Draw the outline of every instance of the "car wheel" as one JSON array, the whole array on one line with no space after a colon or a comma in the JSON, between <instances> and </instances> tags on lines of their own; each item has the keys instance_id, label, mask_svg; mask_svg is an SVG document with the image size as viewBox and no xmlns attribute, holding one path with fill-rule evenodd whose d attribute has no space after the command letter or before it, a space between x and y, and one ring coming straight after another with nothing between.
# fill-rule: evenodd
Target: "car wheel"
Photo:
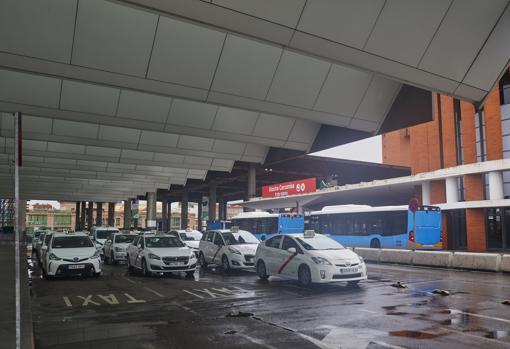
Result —
<instances>
[{"instance_id":1,"label":"car wheel","mask_svg":"<svg viewBox=\"0 0 510 349\"><path fill-rule=\"evenodd\" d=\"M305 265L303 265L299 267L298 274L298 280L301 285L306 287L310 286L312 282L311 277L311 275L309 267Z\"/></svg>"},{"instance_id":2,"label":"car wheel","mask_svg":"<svg viewBox=\"0 0 510 349\"><path fill-rule=\"evenodd\" d=\"M349 286L353 287L358 285L360 281L361 280L356 280L352 281L348 281L348 286Z\"/></svg>"},{"instance_id":3,"label":"car wheel","mask_svg":"<svg viewBox=\"0 0 510 349\"><path fill-rule=\"evenodd\" d=\"M144 276L148 277L152 275L152 274L148 269L148 267L145 259L143 259L142 262L142 271Z\"/></svg>"},{"instance_id":4,"label":"car wheel","mask_svg":"<svg viewBox=\"0 0 510 349\"><path fill-rule=\"evenodd\" d=\"M127 261L128 273L132 273L134 271L134 267L131 264L129 254L127 257Z\"/></svg>"},{"instance_id":5,"label":"car wheel","mask_svg":"<svg viewBox=\"0 0 510 349\"><path fill-rule=\"evenodd\" d=\"M223 269L225 272L229 272L231 270L230 265L228 259L226 255L223 255L222 260L222 265Z\"/></svg>"},{"instance_id":6,"label":"car wheel","mask_svg":"<svg viewBox=\"0 0 510 349\"><path fill-rule=\"evenodd\" d=\"M186 273L186 277L189 278L193 278L194 276L195 271L194 270L192 271L187 271Z\"/></svg>"},{"instance_id":7,"label":"car wheel","mask_svg":"<svg viewBox=\"0 0 510 349\"><path fill-rule=\"evenodd\" d=\"M110 255L109 260L112 265L114 265L118 262L115 261L113 250Z\"/></svg>"},{"instance_id":8,"label":"car wheel","mask_svg":"<svg viewBox=\"0 0 510 349\"><path fill-rule=\"evenodd\" d=\"M370 248L380 248L381 246L380 241L377 239L372 239L370 243Z\"/></svg>"},{"instance_id":9,"label":"car wheel","mask_svg":"<svg viewBox=\"0 0 510 349\"><path fill-rule=\"evenodd\" d=\"M258 277L262 280L267 280L269 276L267 274L266 267L264 261L260 260L259 260L257 264L257 271Z\"/></svg>"},{"instance_id":10,"label":"car wheel","mask_svg":"<svg viewBox=\"0 0 510 349\"><path fill-rule=\"evenodd\" d=\"M199 260L201 267L205 269L206 267L207 269L207 265L208 265L205 259L205 257L203 253L201 251L199 255Z\"/></svg>"}]
</instances>

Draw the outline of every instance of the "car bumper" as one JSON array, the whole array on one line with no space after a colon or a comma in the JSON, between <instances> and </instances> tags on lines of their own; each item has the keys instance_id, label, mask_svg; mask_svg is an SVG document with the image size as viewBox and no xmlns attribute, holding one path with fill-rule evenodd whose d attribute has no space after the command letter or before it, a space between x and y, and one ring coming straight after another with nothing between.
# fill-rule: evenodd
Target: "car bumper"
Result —
<instances>
[{"instance_id":1,"label":"car bumper","mask_svg":"<svg viewBox=\"0 0 510 349\"><path fill-rule=\"evenodd\" d=\"M150 259L148 264L149 270L155 272L182 272L193 271L196 269L197 261L198 260L194 259L190 260L188 264L184 265L168 265L163 262L164 261L158 260L154 260Z\"/></svg>"},{"instance_id":2,"label":"car bumper","mask_svg":"<svg viewBox=\"0 0 510 349\"><path fill-rule=\"evenodd\" d=\"M236 256L231 257L230 261L229 259L231 269L243 269L254 268L254 258L250 259L252 260L247 261L244 256L240 256L236 255Z\"/></svg>"},{"instance_id":3,"label":"car bumper","mask_svg":"<svg viewBox=\"0 0 510 349\"><path fill-rule=\"evenodd\" d=\"M101 265L98 259L89 259L84 261L76 263L69 262L63 261L50 261L48 267L47 274L51 276L60 276L83 275L89 275L96 274L101 272Z\"/></svg>"},{"instance_id":4,"label":"car bumper","mask_svg":"<svg viewBox=\"0 0 510 349\"><path fill-rule=\"evenodd\" d=\"M365 264L357 265L357 271L342 272L346 268L342 268L337 266L318 266L311 271L312 275L312 283L329 283L351 281L358 281L367 279L367 270Z\"/></svg>"},{"instance_id":5,"label":"car bumper","mask_svg":"<svg viewBox=\"0 0 510 349\"><path fill-rule=\"evenodd\" d=\"M119 261L123 261L127 260L127 253L125 252L114 252L114 256L115 260Z\"/></svg>"}]
</instances>

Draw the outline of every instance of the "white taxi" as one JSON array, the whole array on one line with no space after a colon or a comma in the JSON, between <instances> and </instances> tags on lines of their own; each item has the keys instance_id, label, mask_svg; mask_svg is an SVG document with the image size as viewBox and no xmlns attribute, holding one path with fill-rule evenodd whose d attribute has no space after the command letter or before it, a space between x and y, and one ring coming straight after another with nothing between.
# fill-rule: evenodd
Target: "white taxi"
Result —
<instances>
[{"instance_id":1,"label":"white taxi","mask_svg":"<svg viewBox=\"0 0 510 349\"><path fill-rule=\"evenodd\" d=\"M128 271L132 272L136 269L140 269L145 276L149 276L155 273L172 273L185 272L187 276L193 276L196 266L197 260L194 253L177 237L165 234L147 234L136 236L133 242L127 248L127 259Z\"/></svg>"},{"instance_id":2,"label":"white taxi","mask_svg":"<svg viewBox=\"0 0 510 349\"><path fill-rule=\"evenodd\" d=\"M313 230L300 234L277 235L259 244L255 258L257 274L262 279L266 279L270 276L280 276L297 280L306 287L312 283L326 283L346 281L351 285L356 285L359 281L367 279L367 273L366 266L361 256L346 248L334 240L324 235L315 234Z\"/></svg>"},{"instance_id":3,"label":"white taxi","mask_svg":"<svg viewBox=\"0 0 510 349\"><path fill-rule=\"evenodd\" d=\"M104 260L106 264L115 264L119 261L127 261L127 248L134 240L138 235L134 233L128 231L124 231L120 233L113 233L105 242L103 246L104 252Z\"/></svg>"},{"instance_id":4,"label":"white taxi","mask_svg":"<svg viewBox=\"0 0 510 349\"><path fill-rule=\"evenodd\" d=\"M95 244L97 248L100 252L103 257L104 253L104 244L111 234L120 232L117 228L111 227L101 226L99 227L92 227L91 232L90 230L90 235Z\"/></svg>"},{"instance_id":5,"label":"white taxi","mask_svg":"<svg viewBox=\"0 0 510 349\"><path fill-rule=\"evenodd\" d=\"M45 256L42 264L43 274L46 278L50 278L54 276L79 275L99 276L101 273L101 266L100 255L89 236L83 233L52 233L50 243L43 247Z\"/></svg>"},{"instance_id":6,"label":"white taxi","mask_svg":"<svg viewBox=\"0 0 510 349\"><path fill-rule=\"evenodd\" d=\"M206 232L203 236L199 244L199 260L202 267L206 268L208 264L212 264L221 265L226 272L232 269L254 268L254 258L259 241L254 235L247 231L241 230L237 230L234 226L229 230L215 230Z\"/></svg>"},{"instance_id":7,"label":"white taxi","mask_svg":"<svg viewBox=\"0 0 510 349\"><path fill-rule=\"evenodd\" d=\"M196 256L198 257L199 251L199 243L203 235L203 234L196 230L188 229L184 229L186 230L173 230L168 233L170 235L176 236L180 238L182 242L192 249Z\"/></svg>"}]
</instances>

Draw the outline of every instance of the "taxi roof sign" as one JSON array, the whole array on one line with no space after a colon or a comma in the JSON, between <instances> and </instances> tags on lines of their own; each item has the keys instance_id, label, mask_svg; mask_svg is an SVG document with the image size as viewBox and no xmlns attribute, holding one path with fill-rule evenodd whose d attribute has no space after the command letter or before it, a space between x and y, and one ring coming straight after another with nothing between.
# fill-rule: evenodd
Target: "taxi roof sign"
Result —
<instances>
[{"instance_id":1,"label":"taxi roof sign","mask_svg":"<svg viewBox=\"0 0 510 349\"><path fill-rule=\"evenodd\" d=\"M313 230L305 230L303 236L305 238L313 238L315 235L315 231Z\"/></svg>"},{"instance_id":2,"label":"taxi roof sign","mask_svg":"<svg viewBox=\"0 0 510 349\"><path fill-rule=\"evenodd\" d=\"M230 231L231 229L231 232L235 233L239 232L239 226L231 226Z\"/></svg>"}]
</instances>

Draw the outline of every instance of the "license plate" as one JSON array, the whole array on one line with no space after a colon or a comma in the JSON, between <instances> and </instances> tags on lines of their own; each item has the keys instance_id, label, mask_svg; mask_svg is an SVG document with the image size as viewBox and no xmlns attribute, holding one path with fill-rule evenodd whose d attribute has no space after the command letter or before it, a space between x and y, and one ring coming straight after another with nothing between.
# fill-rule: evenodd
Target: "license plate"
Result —
<instances>
[{"instance_id":1,"label":"license plate","mask_svg":"<svg viewBox=\"0 0 510 349\"><path fill-rule=\"evenodd\" d=\"M342 268L340 269L340 273L342 274L357 273L358 271L358 267L353 267L349 268Z\"/></svg>"},{"instance_id":2,"label":"license plate","mask_svg":"<svg viewBox=\"0 0 510 349\"><path fill-rule=\"evenodd\" d=\"M84 269L85 267L85 265L70 265L69 264L68 269Z\"/></svg>"},{"instance_id":3,"label":"license plate","mask_svg":"<svg viewBox=\"0 0 510 349\"><path fill-rule=\"evenodd\" d=\"M183 262L169 262L168 265L171 266L178 266L184 264Z\"/></svg>"}]
</instances>

